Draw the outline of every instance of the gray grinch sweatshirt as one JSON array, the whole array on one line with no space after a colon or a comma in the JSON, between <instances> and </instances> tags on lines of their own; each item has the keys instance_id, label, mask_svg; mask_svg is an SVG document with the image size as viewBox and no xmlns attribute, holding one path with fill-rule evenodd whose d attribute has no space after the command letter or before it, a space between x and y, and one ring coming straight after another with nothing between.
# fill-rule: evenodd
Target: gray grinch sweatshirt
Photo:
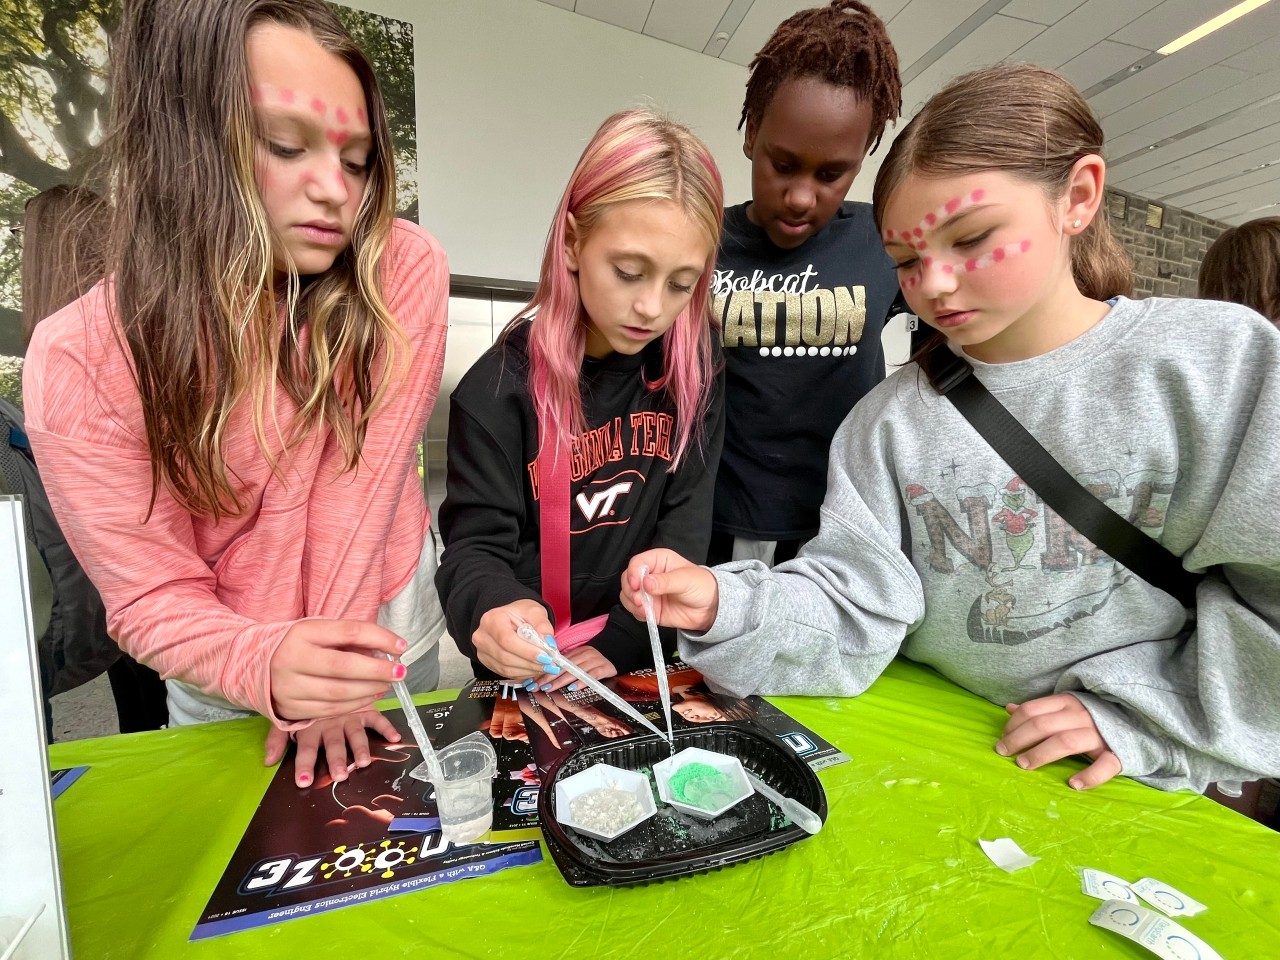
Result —
<instances>
[{"instance_id":1,"label":"gray grinch sweatshirt","mask_svg":"<svg viewBox=\"0 0 1280 960\"><path fill-rule=\"evenodd\" d=\"M1209 571L1198 589L1195 616L1101 552L1048 509L911 363L859 402L834 438L820 532L795 559L771 570L755 560L715 568L720 593L719 616L706 634L680 634L684 660L733 693L856 695L865 690L899 651L999 705L1069 691L1079 697L1128 775L1163 789L1203 789L1208 782L1280 775L1280 502L1275 481L1280 454L1280 331L1247 308L1209 301L1121 298L1102 321L1080 338L1043 356L1003 365L973 363L982 382L1081 483L1176 554L1190 571ZM910 527L911 558L902 553L902 518Z\"/></svg>"}]
</instances>

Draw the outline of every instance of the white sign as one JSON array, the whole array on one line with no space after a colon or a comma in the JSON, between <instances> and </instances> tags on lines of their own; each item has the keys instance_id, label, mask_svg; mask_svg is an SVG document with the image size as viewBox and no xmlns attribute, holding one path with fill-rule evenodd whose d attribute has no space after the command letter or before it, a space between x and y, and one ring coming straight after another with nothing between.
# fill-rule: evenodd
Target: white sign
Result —
<instances>
[{"instance_id":1,"label":"white sign","mask_svg":"<svg viewBox=\"0 0 1280 960\"><path fill-rule=\"evenodd\" d=\"M0 886L0 960L69 960L70 954L62 897L43 718L43 703L32 619L22 505L19 497L0 497L0 623L5 625L0 634L0 821L0 850L4 851L6 877L23 877L23 882L6 882Z\"/></svg>"}]
</instances>

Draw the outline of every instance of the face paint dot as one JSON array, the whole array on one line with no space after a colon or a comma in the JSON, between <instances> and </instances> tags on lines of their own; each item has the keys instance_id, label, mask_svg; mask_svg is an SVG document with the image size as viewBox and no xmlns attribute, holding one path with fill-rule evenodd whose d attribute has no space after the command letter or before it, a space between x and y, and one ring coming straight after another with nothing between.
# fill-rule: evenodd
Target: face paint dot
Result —
<instances>
[{"instance_id":1,"label":"face paint dot","mask_svg":"<svg viewBox=\"0 0 1280 960\"><path fill-rule=\"evenodd\" d=\"M367 116L364 108L357 108L356 113L357 118L361 123L365 123L367 119Z\"/></svg>"},{"instance_id":2,"label":"face paint dot","mask_svg":"<svg viewBox=\"0 0 1280 960\"><path fill-rule=\"evenodd\" d=\"M886 230L884 234L884 238L886 242L891 241L895 234L893 230Z\"/></svg>"},{"instance_id":3,"label":"face paint dot","mask_svg":"<svg viewBox=\"0 0 1280 960\"><path fill-rule=\"evenodd\" d=\"M292 104L295 99L295 94L292 89L284 88L279 90L278 95L281 102L288 104Z\"/></svg>"},{"instance_id":4,"label":"face paint dot","mask_svg":"<svg viewBox=\"0 0 1280 960\"><path fill-rule=\"evenodd\" d=\"M950 274L954 272L954 267L950 264L944 264L942 269L946 273Z\"/></svg>"},{"instance_id":5,"label":"face paint dot","mask_svg":"<svg viewBox=\"0 0 1280 960\"><path fill-rule=\"evenodd\" d=\"M336 108L335 115L338 122L342 124L346 124L349 118L345 109L341 107Z\"/></svg>"},{"instance_id":6,"label":"face paint dot","mask_svg":"<svg viewBox=\"0 0 1280 960\"><path fill-rule=\"evenodd\" d=\"M952 214L957 210L961 202L959 198L955 198L946 202L944 209L947 215Z\"/></svg>"},{"instance_id":7,"label":"face paint dot","mask_svg":"<svg viewBox=\"0 0 1280 960\"><path fill-rule=\"evenodd\" d=\"M927 241L921 240L915 244L915 248L920 251L922 251L928 247Z\"/></svg>"},{"instance_id":8,"label":"face paint dot","mask_svg":"<svg viewBox=\"0 0 1280 960\"><path fill-rule=\"evenodd\" d=\"M965 263L965 267L966 271L974 271L977 267L977 260L973 258L969 258Z\"/></svg>"},{"instance_id":9,"label":"face paint dot","mask_svg":"<svg viewBox=\"0 0 1280 960\"><path fill-rule=\"evenodd\" d=\"M1005 257L1005 251L1003 247L994 250L991 255L996 262L1002 261Z\"/></svg>"},{"instance_id":10,"label":"face paint dot","mask_svg":"<svg viewBox=\"0 0 1280 960\"><path fill-rule=\"evenodd\" d=\"M913 229L912 233L918 238L923 236L923 231L919 226Z\"/></svg>"},{"instance_id":11,"label":"face paint dot","mask_svg":"<svg viewBox=\"0 0 1280 960\"><path fill-rule=\"evenodd\" d=\"M310 103L311 110L322 116L326 113L326 107L325 102L318 98L313 98Z\"/></svg>"},{"instance_id":12,"label":"face paint dot","mask_svg":"<svg viewBox=\"0 0 1280 960\"><path fill-rule=\"evenodd\" d=\"M350 134L344 130L326 130L325 137L333 145L337 147L342 147L349 138Z\"/></svg>"},{"instance_id":13,"label":"face paint dot","mask_svg":"<svg viewBox=\"0 0 1280 960\"><path fill-rule=\"evenodd\" d=\"M935 225L938 219L936 213L931 212L926 215L925 219L929 226Z\"/></svg>"},{"instance_id":14,"label":"face paint dot","mask_svg":"<svg viewBox=\"0 0 1280 960\"><path fill-rule=\"evenodd\" d=\"M1026 252L1029 248L1032 242L1028 239L1023 239L1019 245L1020 252Z\"/></svg>"},{"instance_id":15,"label":"face paint dot","mask_svg":"<svg viewBox=\"0 0 1280 960\"><path fill-rule=\"evenodd\" d=\"M926 268L931 267L933 262L933 258L929 256L925 256L923 259L923 264Z\"/></svg>"},{"instance_id":16,"label":"face paint dot","mask_svg":"<svg viewBox=\"0 0 1280 960\"><path fill-rule=\"evenodd\" d=\"M976 203L980 202L985 195L984 189L973 190L971 197L971 202Z\"/></svg>"}]
</instances>

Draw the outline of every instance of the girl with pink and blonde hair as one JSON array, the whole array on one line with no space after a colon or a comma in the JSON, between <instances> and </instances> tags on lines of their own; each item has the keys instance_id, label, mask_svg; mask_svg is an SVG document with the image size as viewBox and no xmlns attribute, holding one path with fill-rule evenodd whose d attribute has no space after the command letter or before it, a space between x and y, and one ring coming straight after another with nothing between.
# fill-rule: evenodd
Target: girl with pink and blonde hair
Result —
<instances>
[{"instance_id":1,"label":"girl with pink and blonde hair","mask_svg":"<svg viewBox=\"0 0 1280 960\"><path fill-rule=\"evenodd\" d=\"M524 681L527 688L555 689L570 682L515 633L521 621L558 640L566 654L595 677L611 676L653 662L644 626L618 605L617 581L633 553L661 545L703 559L708 545L711 496L723 435L722 374L709 297L713 261L721 231L723 184L710 152L687 128L643 109L610 116L592 138L570 178L549 231L539 283L532 300L463 379L451 398L447 490L440 517L446 552L436 580L451 633L480 676ZM556 525L554 504L567 501L567 524ZM565 585L558 611L554 583ZM664 630L667 652L674 647L674 636Z\"/></svg>"}]
</instances>

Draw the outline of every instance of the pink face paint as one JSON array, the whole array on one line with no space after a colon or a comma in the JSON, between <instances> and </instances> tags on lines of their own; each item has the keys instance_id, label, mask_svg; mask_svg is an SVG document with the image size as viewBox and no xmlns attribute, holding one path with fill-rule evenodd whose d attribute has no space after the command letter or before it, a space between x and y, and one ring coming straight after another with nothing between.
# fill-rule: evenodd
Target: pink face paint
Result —
<instances>
[{"instance_id":1,"label":"pink face paint","mask_svg":"<svg viewBox=\"0 0 1280 960\"><path fill-rule=\"evenodd\" d=\"M261 104L264 99L264 92L261 86L257 85L251 85L250 89L251 101L256 104Z\"/></svg>"},{"instance_id":2,"label":"pink face paint","mask_svg":"<svg viewBox=\"0 0 1280 960\"><path fill-rule=\"evenodd\" d=\"M356 112L356 116L359 122L363 124L363 123L367 122L367 118L365 110L362 108L357 108Z\"/></svg>"},{"instance_id":3,"label":"pink face paint","mask_svg":"<svg viewBox=\"0 0 1280 960\"><path fill-rule=\"evenodd\" d=\"M278 90L278 97L280 101L286 104L292 104L295 99L295 94L293 90L288 88L282 88Z\"/></svg>"},{"instance_id":4,"label":"pink face paint","mask_svg":"<svg viewBox=\"0 0 1280 960\"><path fill-rule=\"evenodd\" d=\"M341 107L337 107L335 111L335 117L339 123L344 125L348 123L349 117L346 110Z\"/></svg>"},{"instance_id":5,"label":"pink face paint","mask_svg":"<svg viewBox=\"0 0 1280 960\"><path fill-rule=\"evenodd\" d=\"M325 138L333 145L340 148L345 144L350 137L350 131L329 129L325 131Z\"/></svg>"},{"instance_id":6,"label":"pink face paint","mask_svg":"<svg viewBox=\"0 0 1280 960\"><path fill-rule=\"evenodd\" d=\"M318 97L311 99L310 106L312 111L321 116L324 116L327 111L326 103Z\"/></svg>"}]
</instances>

